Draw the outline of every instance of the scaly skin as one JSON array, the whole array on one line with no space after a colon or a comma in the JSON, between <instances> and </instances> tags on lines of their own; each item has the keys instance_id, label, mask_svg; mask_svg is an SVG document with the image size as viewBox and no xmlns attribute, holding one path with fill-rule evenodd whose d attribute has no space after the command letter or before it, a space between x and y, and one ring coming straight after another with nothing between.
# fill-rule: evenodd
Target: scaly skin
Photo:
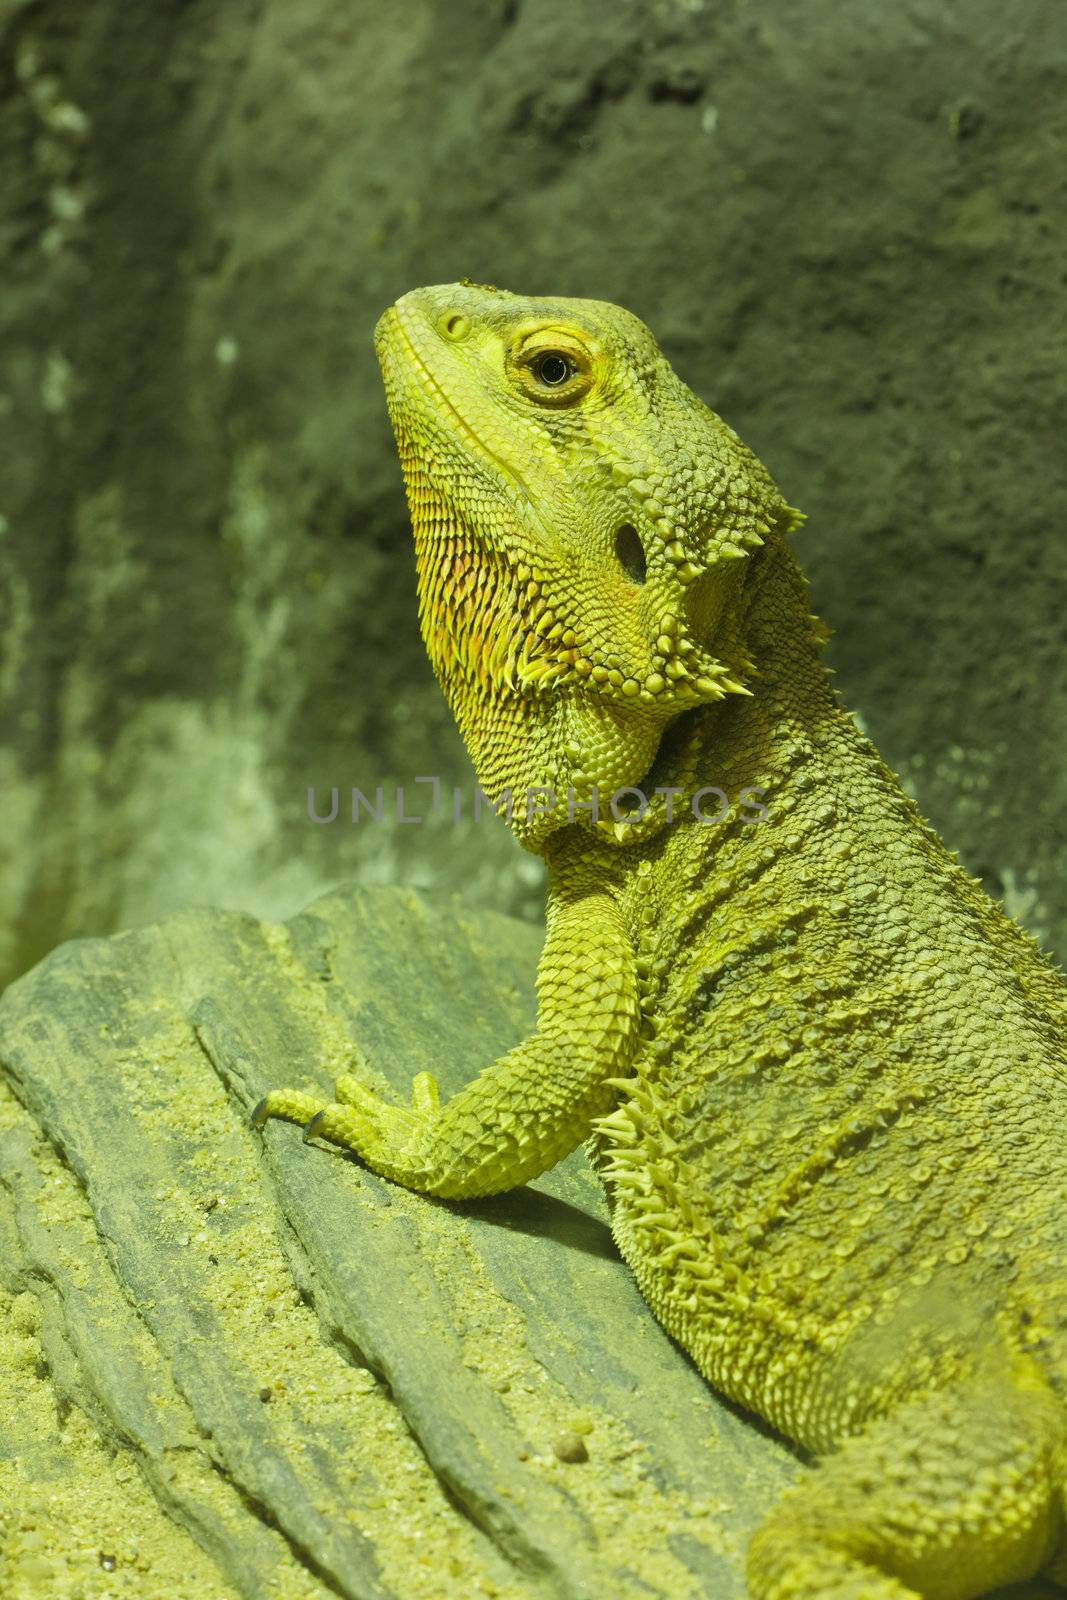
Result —
<instances>
[{"instance_id":1,"label":"scaly skin","mask_svg":"<svg viewBox=\"0 0 1067 1600\"><path fill-rule=\"evenodd\" d=\"M487 795L514 794L513 830L548 862L548 930L538 977L538 1030L442 1107L426 1074L417 1079L411 1110L389 1107L352 1077L340 1080L337 1105L275 1090L258 1113L307 1121L398 1183L440 1196L482 1195L526 1182L587 1138L612 1202L614 1235L653 1311L713 1383L821 1459L757 1532L749 1555L754 1600L954 1600L1060 1564L1067 1437L1063 1402L1067 1357L1067 984L956 863L834 698L802 580L784 538L796 520L759 463L674 375L641 322L607 303L527 299L464 283L413 291L382 317L376 339L413 518L424 638ZM623 785L658 794L643 817L613 819L607 802ZM730 800L722 822L698 820L690 798L712 784Z\"/></svg>"}]
</instances>

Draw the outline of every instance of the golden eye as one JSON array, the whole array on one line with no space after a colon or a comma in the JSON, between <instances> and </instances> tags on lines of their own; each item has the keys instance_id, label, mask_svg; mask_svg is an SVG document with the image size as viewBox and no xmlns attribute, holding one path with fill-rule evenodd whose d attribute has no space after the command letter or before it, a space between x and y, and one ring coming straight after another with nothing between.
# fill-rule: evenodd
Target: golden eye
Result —
<instances>
[{"instance_id":1,"label":"golden eye","mask_svg":"<svg viewBox=\"0 0 1067 1600\"><path fill-rule=\"evenodd\" d=\"M539 354L532 363L532 368L539 382L549 388L558 388L567 382L576 370L575 364L568 355L560 351L549 350Z\"/></svg>"},{"instance_id":2,"label":"golden eye","mask_svg":"<svg viewBox=\"0 0 1067 1600\"><path fill-rule=\"evenodd\" d=\"M555 408L576 406L590 390L594 380L594 360L587 348L568 331L546 327L534 330L517 344L507 356L508 365L526 398L540 405Z\"/></svg>"}]
</instances>

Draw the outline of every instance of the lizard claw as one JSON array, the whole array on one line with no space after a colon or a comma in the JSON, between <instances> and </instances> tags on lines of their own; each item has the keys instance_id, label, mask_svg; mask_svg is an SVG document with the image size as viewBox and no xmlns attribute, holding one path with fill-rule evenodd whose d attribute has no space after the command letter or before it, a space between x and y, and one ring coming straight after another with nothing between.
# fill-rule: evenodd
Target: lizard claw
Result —
<instances>
[{"instance_id":1,"label":"lizard claw","mask_svg":"<svg viewBox=\"0 0 1067 1600\"><path fill-rule=\"evenodd\" d=\"M302 1139L305 1144L309 1142L314 1137L318 1127L325 1117L327 1108L324 1107L315 1114L305 1125L303 1131Z\"/></svg>"}]
</instances>

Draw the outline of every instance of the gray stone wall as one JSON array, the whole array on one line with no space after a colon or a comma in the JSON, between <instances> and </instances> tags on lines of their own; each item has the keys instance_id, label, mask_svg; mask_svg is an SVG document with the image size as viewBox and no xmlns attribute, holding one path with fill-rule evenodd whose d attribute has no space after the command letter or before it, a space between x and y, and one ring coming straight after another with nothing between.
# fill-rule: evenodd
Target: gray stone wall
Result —
<instances>
[{"instance_id":1,"label":"gray stone wall","mask_svg":"<svg viewBox=\"0 0 1067 1600\"><path fill-rule=\"evenodd\" d=\"M197 900L279 917L341 878L460 886L472 901L537 915L540 872L498 825L311 824L305 791L400 785L428 773L468 785L467 765L420 650L406 515L369 337L378 312L407 287L466 275L515 289L617 299L646 318L681 373L758 451L809 520L798 546L829 624L840 691L964 860L1046 941L1067 950L1063 223L1067 17L1054 0L916 0L905 9L852 0L575 4L565 1L214 0L214 4L0 0L0 365L0 972L21 971L62 938L138 923Z\"/></svg>"}]
</instances>

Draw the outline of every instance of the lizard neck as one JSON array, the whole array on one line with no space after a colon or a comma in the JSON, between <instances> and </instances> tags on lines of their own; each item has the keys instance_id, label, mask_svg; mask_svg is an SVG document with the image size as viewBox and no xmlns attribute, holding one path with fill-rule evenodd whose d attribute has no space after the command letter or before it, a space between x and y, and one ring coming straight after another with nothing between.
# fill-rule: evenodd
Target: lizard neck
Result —
<instances>
[{"instance_id":1,"label":"lizard neck","mask_svg":"<svg viewBox=\"0 0 1067 1600\"><path fill-rule=\"evenodd\" d=\"M820 653L822 630L810 614L806 585L787 550L781 549L766 567L751 606L747 639L759 673L751 680L752 694L702 709L669 730L648 780L655 785L674 785L685 793L671 822L626 855L634 941L672 969L677 983L686 969L710 967L728 945L738 961L773 975L796 941L813 967L857 943L892 969L901 959L900 939L921 943L919 899L928 918L934 900L979 902L976 886L960 869L838 700ZM730 803L725 815L710 796L695 815L690 796L713 785Z\"/></svg>"},{"instance_id":2,"label":"lizard neck","mask_svg":"<svg viewBox=\"0 0 1067 1600\"><path fill-rule=\"evenodd\" d=\"M753 787L795 803L794 777L805 763L825 776L860 757L894 781L837 701L821 652L827 631L810 613L807 585L788 548L780 544L763 555L744 625L746 651L757 665L750 693L697 709L682 717L666 731L643 787L674 786L685 791L681 806L684 812L695 789L712 785L728 794L734 815L739 794ZM754 842L760 830L750 824L737 833L730 827L701 827L712 852ZM798 787L803 790L816 780L805 777Z\"/></svg>"},{"instance_id":3,"label":"lizard neck","mask_svg":"<svg viewBox=\"0 0 1067 1600\"><path fill-rule=\"evenodd\" d=\"M1029 939L963 870L837 699L819 653L819 630L808 613L806 587L788 555L768 571L751 615L752 654L760 669L751 696L700 711L688 729L673 728L661 749L654 781L686 789L715 784L732 802L724 819L702 822L683 801L673 823L627 852L621 891L633 940L649 972L648 1013L666 1019L677 1044L694 1046L698 1017L711 1015L724 986L758 1004L816 1005L835 992L850 1016L851 1049L885 1049L881 1031L893 1019L899 1042L936 991L966 992L971 1018L1028 1001L1030 1018L1063 1030L1064 1014L1060 982ZM756 788L766 813L756 822L737 797Z\"/></svg>"}]
</instances>

